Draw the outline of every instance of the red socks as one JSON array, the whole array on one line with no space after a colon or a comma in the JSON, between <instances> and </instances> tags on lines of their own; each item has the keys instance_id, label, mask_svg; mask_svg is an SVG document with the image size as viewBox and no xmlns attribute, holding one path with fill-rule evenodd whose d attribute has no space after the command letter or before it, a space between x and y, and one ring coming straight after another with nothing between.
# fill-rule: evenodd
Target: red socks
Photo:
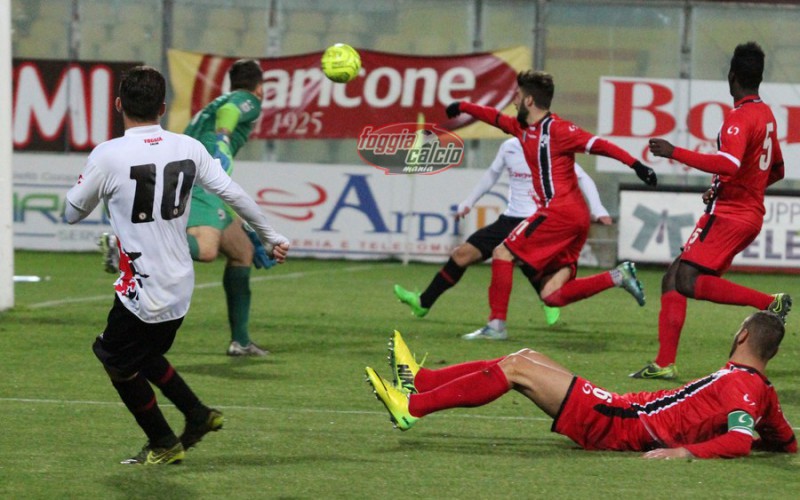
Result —
<instances>
[{"instance_id":1,"label":"red socks","mask_svg":"<svg viewBox=\"0 0 800 500\"><path fill-rule=\"evenodd\" d=\"M418 392L427 392L463 376L478 371L486 369L504 359L503 357L491 360L485 360L466 362L438 369L432 369L420 368L414 379L414 385Z\"/></svg>"},{"instance_id":2,"label":"red socks","mask_svg":"<svg viewBox=\"0 0 800 500\"><path fill-rule=\"evenodd\" d=\"M760 310L765 310L775 298L772 295L766 294L734 283L719 277L710 275L701 275L696 279L695 286L695 299L710 301L715 303L755 307Z\"/></svg>"},{"instance_id":3,"label":"red socks","mask_svg":"<svg viewBox=\"0 0 800 500\"><path fill-rule=\"evenodd\" d=\"M659 314L659 352L655 362L658 366L665 367L675 362L681 331L685 321L687 306L687 298L678 292L673 290L662 294L661 299L661 308Z\"/></svg>"},{"instance_id":4,"label":"red socks","mask_svg":"<svg viewBox=\"0 0 800 500\"><path fill-rule=\"evenodd\" d=\"M574 302L587 298L614 286L610 271L583 278L570 280L559 289L547 296L542 298L543 302L550 307L562 307Z\"/></svg>"},{"instance_id":5,"label":"red socks","mask_svg":"<svg viewBox=\"0 0 800 500\"><path fill-rule=\"evenodd\" d=\"M489 320L497 319L505 321L507 316L508 306L513 283L514 262L497 259L493 259L492 264L492 275L488 293L489 297L489 303L491 311Z\"/></svg>"},{"instance_id":6,"label":"red socks","mask_svg":"<svg viewBox=\"0 0 800 500\"><path fill-rule=\"evenodd\" d=\"M409 412L412 416L419 417L441 410L457 407L472 407L484 405L493 401L510 390L510 385L500 366L496 362L486 368L462 376L427 392L422 392L410 395L409 400Z\"/></svg>"}]
</instances>

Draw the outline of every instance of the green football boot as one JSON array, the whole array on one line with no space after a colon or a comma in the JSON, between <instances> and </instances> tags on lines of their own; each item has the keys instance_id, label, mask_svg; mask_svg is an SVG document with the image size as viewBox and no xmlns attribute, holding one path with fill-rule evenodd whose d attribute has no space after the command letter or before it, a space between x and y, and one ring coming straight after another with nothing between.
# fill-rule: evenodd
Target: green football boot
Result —
<instances>
[{"instance_id":1,"label":"green football boot","mask_svg":"<svg viewBox=\"0 0 800 500\"><path fill-rule=\"evenodd\" d=\"M420 304L420 292L412 292L403 288L402 286L396 284L394 287L394 293L400 302L407 304L410 308L414 316L421 318L425 316L429 312L429 308L422 307Z\"/></svg>"},{"instance_id":2,"label":"green football boot","mask_svg":"<svg viewBox=\"0 0 800 500\"><path fill-rule=\"evenodd\" d=\"M544 305L542 305L547 326L552 326L556 324L560 317L560 307L551 307Z\"/></svg>"}]
</instances>

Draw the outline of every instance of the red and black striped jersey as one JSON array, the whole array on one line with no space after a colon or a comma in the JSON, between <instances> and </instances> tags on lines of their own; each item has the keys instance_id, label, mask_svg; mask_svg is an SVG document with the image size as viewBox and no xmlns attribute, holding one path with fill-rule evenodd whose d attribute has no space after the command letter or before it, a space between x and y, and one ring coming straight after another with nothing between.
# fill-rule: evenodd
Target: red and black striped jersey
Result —
<instances>
[{"instance_id":1,"label":"red and black striped jersey","mask_svg":"<svg viewBox=\"0 0 800 500\"><path fill-rule=\"evenodd\" d=\"M597 154L610 157L630 166L637 160L626 152L613 144L590 133L550 112L536 123L523 127L515 117L502 114L496 109L467 102L461 102L459 109L518 138L522 145L526 160L531 171L536 202L541 207L551 207L569 204L582 204L585 208L585 202L579 189L574 167L576 153Z\"/></svg>"},{"instance_id":2,"label":"red and black striped jersey","mask_svg":"<svg viewBox=\"0 0 800 500\"><path fill-rule=\"evenodd\" d=\"M691 382L677 389L624 394L620 396L631 403L631 411L636 413L653 438L665 447L685 447L698 458L739 456L748 453L755 437L748 429L740 427L729 429L728 415L737 411L746 413L750 416L761 439L760 447L777 451L796 451L796 441L792 428L783 416L775 389L763 375L753 368L729 362L721 369L703 378Z\"/></svg>"}]
</instances>

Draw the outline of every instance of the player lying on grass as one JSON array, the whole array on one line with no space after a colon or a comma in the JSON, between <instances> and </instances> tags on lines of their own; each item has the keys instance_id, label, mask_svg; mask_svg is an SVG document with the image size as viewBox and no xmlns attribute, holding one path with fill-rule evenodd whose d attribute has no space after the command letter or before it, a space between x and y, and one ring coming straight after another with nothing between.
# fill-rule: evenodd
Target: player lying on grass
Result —
<instances>
[{"instance_id":1,"label":"player lying on grass","mask_svg":"<svg viewBox=\"0 0 800 500\"><path fill-rule=\"evenodd\" d=\"M433 412L459 407L473 407L488 404L513 389L523 394L554 420L552 431L565 435L587 450L642 451L645 458L730 458L748 455L753 450L796 453L797 445L793 430L782 414L776 391L765 376L766 364L777 352L784 333L783 321L772 312L759 311L746 318L735 335L728 361L719 371L675 389L622 394L609 392L576 375L543 354L527 348L499 359L468 362L434 370L420 367L397 331L390 342L390 362L395 378L394 384L382 378L371 368L366 368L369 382L398 429L408 430L421 418Z\"/></svg>"}]
</instances>

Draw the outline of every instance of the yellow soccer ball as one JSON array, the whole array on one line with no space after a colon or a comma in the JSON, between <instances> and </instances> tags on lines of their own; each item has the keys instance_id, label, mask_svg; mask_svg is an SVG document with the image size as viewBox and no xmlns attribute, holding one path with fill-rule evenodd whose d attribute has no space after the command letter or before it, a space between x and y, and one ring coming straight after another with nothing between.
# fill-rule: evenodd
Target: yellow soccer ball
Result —
<instances>
[{"instance_id":1,"label":"yellow soccer ball","mask_svg":"<svg viewBox=\"0 0 800 500\"><path fill-rule=\"evenodd\" d=\"M321 59L321 66L322 70L329 79L338 83L346 83L351 81L357 77L361 66L361 59L359 53L352 47L346 44L338 43L327 48L324 52Z\"/></svg>"}]
</instances>

